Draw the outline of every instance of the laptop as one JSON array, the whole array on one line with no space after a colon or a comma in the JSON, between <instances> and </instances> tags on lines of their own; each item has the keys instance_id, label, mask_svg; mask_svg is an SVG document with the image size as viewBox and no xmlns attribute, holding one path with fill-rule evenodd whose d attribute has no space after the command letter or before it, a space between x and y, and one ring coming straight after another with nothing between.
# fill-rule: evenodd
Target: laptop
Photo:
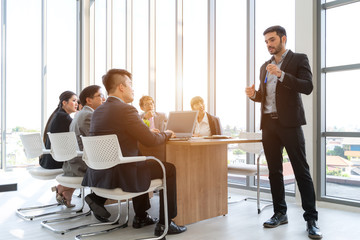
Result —
<instances>
[{"instance_id":1,"label":"laptop","mask_svg":"<svg viewBox=\"0 0 360 240\"><path fill-rule=\"evenodd\" d=\"M171 138L171 140L185 140L191 138L193 134L198 113L198 111L173 111L169 113L168 122L167 120L166 130L172 130L176 134L176 138Z\"/></svg>"}]
</instances>

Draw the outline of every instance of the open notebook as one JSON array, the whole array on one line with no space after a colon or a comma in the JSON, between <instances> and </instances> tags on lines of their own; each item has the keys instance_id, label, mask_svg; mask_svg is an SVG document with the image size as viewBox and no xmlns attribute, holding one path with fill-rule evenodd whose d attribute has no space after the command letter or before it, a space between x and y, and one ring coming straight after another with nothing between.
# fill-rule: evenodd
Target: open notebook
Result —
<instances>
[{"instance_id":1,"label":"open notebook","mask_svg":"<svg viewBox=\"0 0 360 240\"><path fill-rule=\"evenodd\" d=\"M180 138L191 138L195 127L195 124L198 113L198 111L173 111L169 113L169 115L166 130L173 130L177 137L172 140L176 140Z\"/></svg>"}]
</instances>

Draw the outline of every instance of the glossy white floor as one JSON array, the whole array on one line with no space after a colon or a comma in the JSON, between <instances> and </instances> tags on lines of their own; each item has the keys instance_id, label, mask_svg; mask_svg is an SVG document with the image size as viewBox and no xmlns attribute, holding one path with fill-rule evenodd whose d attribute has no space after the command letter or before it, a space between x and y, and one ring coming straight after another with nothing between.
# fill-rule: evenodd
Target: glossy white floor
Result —
<instances>
[{"instance_id":1,"label":"glossy white floor","mask_svg":"<svg viewBox=\"0 0 360 240\"><path fill-rule=\"evenodd\" d=\"M229 204L229 212L227 216L222 216L188 225L188 231L182 234L167 236L167 240L186 239L196 240L223 239L231 240L239 239L246 240L263 239L276 240L289 239L293 240L308 239L305 230L305 223L302 217L302 210L300 206L296 204L294 198L288 198L288 209L289 224L273 229L264 229L261 224L272 215L272 211L271 207L264 210L261 214L257 215L256 203L251 201ZM15 211L18 207L23 207L50 203L54 202L54 195L49 188L57 183L54 181L45 181L35 180L29 176L25 170L18 170L11 173L0 173L14 177L18 179L18 191L0 193L0 239L34 239L38 240L73 239L77 234L110 228L106 227L87 228L67 233L63 235L53 233L46 229L41 227L40 222L43 220L25 221L16 216ZM353 239L360 239L360 230L359 226L360 210L356 208L345 208L345 210L339 210L337 205L318 203L318 209L320 218L319 224L326 240ZM108 234L91 237L84 239L132 239L150 236L153 234L154 226L149 226L142 229L133 229L131 226L133 213L131 209L131 214L129 227ZM56 225L60 228L83 224L89 222L97 222L93 216L82 218L60 225ZM229 189L230 197L234 200L243 198L245 194L254 194L251 192L246 192L236 189ZM151 200L153 207L149 212L152 216L157 216L157 212L158 197L156 196ZM116 205L111 205L107 208L115 215L116 213Z\"/></svg>"}]
</instances>

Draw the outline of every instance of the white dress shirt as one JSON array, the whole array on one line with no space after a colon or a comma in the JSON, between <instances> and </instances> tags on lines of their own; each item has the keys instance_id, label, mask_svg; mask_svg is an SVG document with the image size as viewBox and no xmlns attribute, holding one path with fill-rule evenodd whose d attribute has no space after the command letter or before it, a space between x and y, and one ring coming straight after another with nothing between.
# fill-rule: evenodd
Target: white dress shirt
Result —
<instances>
[{"instance_id":1,"label":"white dress shirt","mask_svg":"<svg viewBox=\"0 0 360 240\"><path fill-rule=\"evenodd\" d=\"M207 114L206 112L201 122L197 122L199 121L197 119L196 122L194 132L195 135L204 136L211 136L211 132L210 127L208 120Z\"/></svg>"}]
</instances>

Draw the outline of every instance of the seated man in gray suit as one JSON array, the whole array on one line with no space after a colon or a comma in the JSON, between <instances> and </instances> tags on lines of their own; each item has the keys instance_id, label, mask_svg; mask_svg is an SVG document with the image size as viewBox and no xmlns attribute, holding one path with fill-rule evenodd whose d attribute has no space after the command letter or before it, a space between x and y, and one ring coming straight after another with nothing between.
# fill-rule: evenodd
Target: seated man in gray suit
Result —
<instances>
[{"instance_id":1,"label":"seated man in gray suit","mask_svg":"<svg viewBox=\"0 0 360 240\"><path fill-rule=\"evenodd\" d=\"M83 107L79 112L77 112L69 127L69 132L75 132L80 150L83 150L83 145L80 136L89 136L90 124L91 120L94 110L101 105L105 100L104 96L101 91L101 87L97 85L92 85L83 89L79 96L80 102ZM64 175L69 176L84 176L87 169L86 163L82 160L82 157L77 157L69 161L64 162L63 167ZM110 217L110 213L104 208L94 208L93 200L94 201L99 199L104 200L93 193L88 195L87 195L85 199L89 206L93 211L96 218L101 221L107 221L107 218Z\"/></svg>"},{"instance_id":2,"label":"seated man in gray suit","mask_svg":"<svg viewBox=\"0 0 360 240\"><path fill-rule=\"evenodd\" d=\"M165 114L166 113L156 112L155 109L155 104L153 98L150 96L144 96L139 100L139 104L142 111L145 111L140 116L146 123L146 120L149 121L149 126L150 130L154 129L158 129L160 131L158 132L164 131L165 123L167 122L167 118Z\"/></svg>"}]
</instances>

